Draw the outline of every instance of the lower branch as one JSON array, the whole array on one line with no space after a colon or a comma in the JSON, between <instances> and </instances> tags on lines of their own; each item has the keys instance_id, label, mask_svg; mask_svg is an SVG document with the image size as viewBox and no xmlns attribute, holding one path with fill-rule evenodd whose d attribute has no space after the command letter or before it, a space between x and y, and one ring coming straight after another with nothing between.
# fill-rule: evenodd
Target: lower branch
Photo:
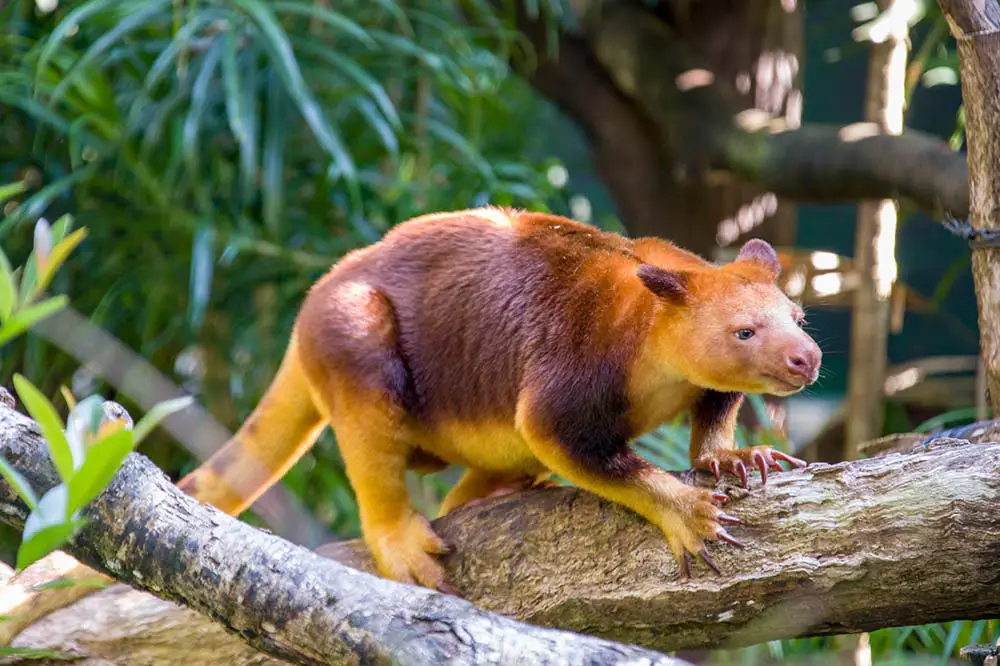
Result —
<instances>
[{"instance_id":1,"label":"lower branch","mask_svg":"<svg viewBox=\"0 0 1000 666\"><path fill-rule=\"evenodd\" d=\"M994 510L1000 491L1000 443L970 444L964 440L940 439L928 446L848 463L810 465L805 469L771 475L765 490L756 479L750 491L724 486L733 499L728 510L746 523L730 531L748 547L710 546L722 578L696 564L693 580L683 582L660 532L628 510L575 488L522 492L461 510L433 523L457 551L443 559L451 581L476 606L528 622L595 635L662 650L736 647L775 639L868 631L884 627L994 617L1000 610L1000 578L992 575L1000 539L1000 523ZM449 650L467 658L492 640L503 640L505 659L542 663L548 650L560 661L570 644L582 654L621 655L626 648L566 634L553 634L493 616L462 601L371 577L315 556L183 497L146 459L132 455L113 485L93 506L94 524L67 550L136 587L202 611L266 652L299 663L316 663L320 654L355 660L361 655L419 659ZM30 420L0 407L0 440L5 456L40 489L56 479ZM358 540L323 546L321 553L356 569L372 570L369 554ZM17 525L25 514L9 488L0 483L0 517ZM44 622L65 621L80 605L108 598L117 586L49 616ZM39 633L31 626L13 644L22 645Z\"/></svg>"},{"instance_id":2,"label":"lower branch","mask_svg":"<svg viewBox=\"0 0 1000 666\"><path fill-rule=\"evenodd\" d=\"M773 132L768 130L746 131L737 128L729 132L712 157L712 164L765 187L777 194L801 202L831 203L881 198L902 198L910 201L926 212L939 217L944 211L962 219L969 214L969 190L966 160L937 137L913 130L895 136L882 134L874 123L858 123L853 125L841 126L807 124L798 129Z\"/></svg>"},{"instance_id":3,"label":"lower branch","mask_svg":"<svg viewBox=\"0 0 1000 666\"><path fill-rule=\"evenodd\" d=\"M457 598L371 576L315 554L241 522L182 494L148 459L132 453L107 489L87 509L88 523L65 549L83 562L137 588L202 612L262 652L299 664L366 663L427 664L431 663L472 664L487 659L499 664L620 664L639 660L666 665L684 663L647 650L525 624L490 613ZM8 407L0 407L0 444L5 457L41 495L59 480L34 423ZM11 486L0 482L0 518L20 529L28 511Z\"/></svg>"}]
</instances>

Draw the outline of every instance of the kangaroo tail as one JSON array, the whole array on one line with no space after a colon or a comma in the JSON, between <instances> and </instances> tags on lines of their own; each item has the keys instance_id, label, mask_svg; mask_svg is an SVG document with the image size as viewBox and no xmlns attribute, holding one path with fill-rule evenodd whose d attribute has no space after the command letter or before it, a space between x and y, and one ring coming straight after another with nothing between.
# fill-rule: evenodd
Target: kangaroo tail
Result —
<instances>
[{"instance_id":1,"label":"kangaroo tail","mask_svg":"<svg viewBox=\"0 0 1000 666\"><path fill-rule=\"evenodd\" d=\"M177 483L180 489L200 501L210 504L231 515L239 514L278 481L314 444L325 424L313 401L309 384L303 369L294 333L274 379L257 406L231 439L204 463Z\"/></svg>"}]
</instances>

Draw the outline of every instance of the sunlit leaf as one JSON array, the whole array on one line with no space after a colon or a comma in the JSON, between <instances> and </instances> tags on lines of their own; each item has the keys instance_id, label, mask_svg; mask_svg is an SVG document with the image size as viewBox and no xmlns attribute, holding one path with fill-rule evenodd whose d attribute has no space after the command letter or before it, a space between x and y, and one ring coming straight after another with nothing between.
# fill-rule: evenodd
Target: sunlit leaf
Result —
<instances>
[{"instance_id":1,"label":"sunlit leaf","mask_svg":"<svg viewBox=\"0 0 1000 666\"><path fill-rule=\"evenodd\" d=\"M34 289L36 294L41 294L48 286L56 273L66 260L70 254L87 236L87 230L82 228L75 231L69 236L56 244L51 251Z\"/></svg>"},{"instance_id":2,"label":"sunlit leaf","mask_svg":"<svg viewBox=\"0 0 1000 666\"><path fill-rule=\"evenodd\" d=\"M28 188L24 182L17 182L10 184L0 186L0 203L3 203L24 192Z\"/></svg>"},{"instance_id":3,"label":"sunlit leaf","mask_svg":"<svg viewBox=\"0 0 1000 666\"><path fill-rule=\"evenodd\" d=\"M17 554L16 569L22 570L67 543L77 530L87 522L83 518L51 524L34 531L30 536L26 535L22 541Z\"/></svg>"},{"instance_id":4,"label":"sunlit leaf","mask_svg":"<svg viewBox=\"0 0 1000 666\"><path fill-rule=\"evenodd\" d=\"M147 412L136 424L132 432L134 445L138 446L153 429L169 416L189 406L195 402L189 395L160 402Z\"/></svg>"},{"instance_id":5,"label":"sunlit leaf","mask_svg":"<svg viewBox=\"0 0 1000 666\"><path fill-rule=\"evenodd\" d=\"M102 492L111 481L126 457L133 450L133 434L130 430L120 429L112 432L90 445L86 452L85 460L69 482L68 511L74 512L84 507Z\"/></svg>"},{"instance_id":6,"label":"sunlit leaf","mask_svg":"<svg viewBox=\"0 0 1000 666\"><path fill-rule=\"evenodd\" d=\"M34 257L39 271L43 270L47 263L52 247L52 236L51 227L45 218L39 218L36 222L34 232Z\"/></svg>"},{"instance_id":7,"label":"sunlit leaf","mask_svg":"<svg viewBox=\"0 0 1000 666\"><path fill-rule=\"evenodd\" d=\"M0 474L2 474L10 485L14 488L25 503L31 510L35 509L39 500L28 482L18 471L14 469L6 459L0 456Z\"/></svg>"},{"instance_id":8,"label":"sunlit leaf","mask_svg":"<svg viewBox=\"0 0 1000 666\"><path fill-rule=\"evenodd\" d=\"M23 660L55 660L78 661L80 657L78 652L61 652L56 650L24 647L0 647L0 657L14 657Z\"/></svg>"},{"instance_id":9,"label":"sunlit leaf","mask_svg":"<svg viewBox=\"0 0 1000 666\"><path fill-rule=\"evenodd\" d=\"M60 392L64 399L66 406L71 410L75 407L76 401L72 393L69 388L64 385L60 385Z\"/></svg>"},{"instance_id":10,"label":"sunlit leaf","mask_svg":"<svg viewBox=\"0 0 1000 666\"><path fill-rule=\"evenodd\" d=\"M65 481L73 475L74 463L69 444L63 431L63 424L55 409L46 397L28 380L20 374L14 374L14 385L19 397L31 416L38 424L42 434L47 443L50 454L60 476Z\"/></svg>"},{"instance_id":11,"label":"sunlit leaf","mask_svg":"<svg viewBox=\"0 0 1000 666\"><path fill-rule=\"evenodd\" d=\"M24 267L21 275L19 297L21 303L25 304L35 299L41 291L38 286L38 281L40 272L37 257L37 251L33 249ZM54 243L58 245L65 237L72 223L72 216L67 214L62 216L50 227L48 243Z\"/></svg>"},{"instance_id":12,"label":"sunlit leaf","mask_svg":"<svg viewBox=\"0 0 1000 666\"><path fill-rule=\"evenodd\" d=\"M0 321L6 321L10 316L17 304L17 285L12 268L4 252L0 248Z\"/></svg>"},{"instance_id":13,"label":"sunlit leaf","mask_svg":"<svg viewBox=\"0 0 1000 666\"><path fill-rule=\"evenodd\" d=\"M0 326L0 345L27 330L35 324L66 306L69 298L64 295L60 295L31 305L16 312Z\"/></svg>"},{"instance_id":14,"label":"sunlit leaf","mask_svg":"<svg viewBox=\"0 0 1000 666\"><path fill-rule=\"evenodd\" d=\"M104 399L98 395L92 395L77 403L68 416L65 432L73 458L74 467L78 473L86 457L86 452L89 440L98 432L104 415L103 405Z\"/></svg>"}]
</instances>

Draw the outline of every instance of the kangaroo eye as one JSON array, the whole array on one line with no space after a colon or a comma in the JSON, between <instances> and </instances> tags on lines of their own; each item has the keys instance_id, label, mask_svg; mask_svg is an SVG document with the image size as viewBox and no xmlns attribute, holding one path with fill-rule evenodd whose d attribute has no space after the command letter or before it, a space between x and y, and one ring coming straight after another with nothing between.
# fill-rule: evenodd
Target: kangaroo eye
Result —
<instances>
[{"instance_id":1,"label":"kangaroo eye","mask_svg":"<svg viewBox=\"0 0 1000 666\"><path fill-rule=\"evenodd\" d=\"M752 329L744 328L736 331L736 335L739 340L744 341L749 339L753 337L755 333Z\"/></svg>"}]
</instances>

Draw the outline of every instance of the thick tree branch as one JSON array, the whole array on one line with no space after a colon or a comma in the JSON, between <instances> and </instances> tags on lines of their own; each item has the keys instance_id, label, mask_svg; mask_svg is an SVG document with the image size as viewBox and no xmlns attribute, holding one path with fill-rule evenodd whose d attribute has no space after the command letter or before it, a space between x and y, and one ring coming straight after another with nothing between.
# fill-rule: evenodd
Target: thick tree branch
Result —
<instances>
[{"instance_id":1,"label":"thick tree branch","mask_svg":"<svg viewBox=\"0 0 1000 666\"><path fill-rule=\"evenodd\" d=\"M589 1L581 23L595 58L623 95L633 99L656 128L662 144L694 169L709 167L733 173L795 201L833 202L872 197L901 197L936 215L945 210L963 218L969 211L967 170L964 157L933 136L910 130L899 136L876 136L873 129L859 125L845 128L806 125L799 128L754 127L757 118L768 114L746 110L730 81L722 81L673 34L671 28L644 7L630 0Z\"/></svg>"},{"instance_id":2,"label":"thick tree branch","mask_svg":"<svg viewBox=\"0 0 1000 666\"><path fill-rule=\"evenodd\" d=\"M712 157L713 165L760 184L777 194L802 202L829 203L853 201L872 198L904 198L935 217L947 213L964 218L969 213L969 190L966 160L938 138L915 130L909 130L898 136L882 134L873 123L859 123L845 126L806 124L798 129L773 132L766 129L754 131L731 131Z\"/></svg>"},{"instance_id":3,"label":"thick tree branch","mask_svg":"<svg viewBox=\"0 0 1000 666\"><path fill-rule=\"evenodd\" d=\"M641 659L664 665L684 663L643 649L559 631L535 627L489 613L461 599L371 576L315 554L241 522L183 495L148 459L132 453L107 489L87 509L89 521L66 550L79 560L137 588L204 613L263 652L299 664L364 663L428 664L433 663L474 664L485 658L511 664L619 664ZM0 442L3 454L41 495L59 479L33 422L8 408L0 406ZM0 518L20 529L27 509L7 483L0 484Z\"/></svg>"},{"instance_id":4,"label":"thick tree branch","mask_svg":"<svg viewBox=\"0 0 1000 666\"><path fill-rule=\"evenodd\" d=\"M700 565L691 581L678 580L676 567L658 530L625 509L573 488L523 492L463 510L435 522L435 527L457 550L443 560L453 583L477 606L528 622L597 635L661 650L736 646L789 637L856 632L891 626L995 616L1000 610L1000 577L994 575L1000 528L993 511L1000 493L1000 444L942 440L932 447L836 465L813 464L804 470L772 475L766 490L729 488L732 512L746 523L731 531L748 545L745 551L714 543L711 552L723 571L721 579ZM355 574L181 497L156 470L135 455L94 509L97 522L70 550L86 562L106 566L131 584L203 610L273 654L287 654L288 645L323 645L335 650L364 649L420 650L427 617L437 618L446 632L431 644L452 646L453 631L491 626L484 615L461 601ZM54 479L28 421L0 407L0 442L8 459L42 488ZM361 543L354 541L322 547L321 552L353 567L370 569L370 558ZM16 523L24 509L11 503L10 488L0 487L0 515ZM385 641L401 631L416 638L405 647ZM79 604L50 615L43 623L69 618ZM521 626L507 634L512 651L520 644ZM32 626L14 645L40 637ZM329 613L346 620L344 625L323 624ZM83 604L112 595L114 588L96 593ZM283 612L292 600L303 603L294 613Z\"/></svg>"}]
</instances>

